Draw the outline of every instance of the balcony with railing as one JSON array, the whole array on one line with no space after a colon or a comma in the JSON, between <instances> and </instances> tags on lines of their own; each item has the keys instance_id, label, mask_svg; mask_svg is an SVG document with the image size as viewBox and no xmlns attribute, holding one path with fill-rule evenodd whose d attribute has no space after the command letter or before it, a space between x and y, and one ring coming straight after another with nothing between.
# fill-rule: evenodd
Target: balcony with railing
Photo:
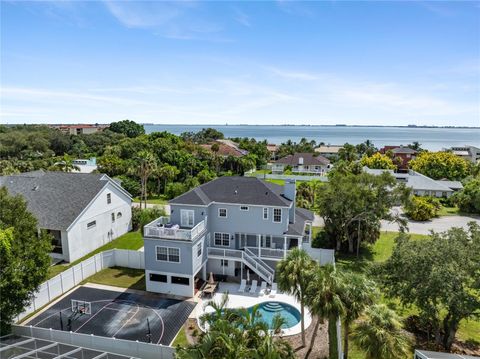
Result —
<instances>
[{"instance_id":1,"label":"balcony with railing","mask_svg":"<svg viewBox=\"0 0 480 359\"><path fill-rule=\"evenodd\" d=\"M161 217L148 224L144 228L144 237L152 238L171 239L191 241L197 238L197 237L205 232L206 228L205 220L203 220L197 224L192 228L183 227L178 224L172 223L171 224L170 217Z\"/></svg>"}]
</instances>

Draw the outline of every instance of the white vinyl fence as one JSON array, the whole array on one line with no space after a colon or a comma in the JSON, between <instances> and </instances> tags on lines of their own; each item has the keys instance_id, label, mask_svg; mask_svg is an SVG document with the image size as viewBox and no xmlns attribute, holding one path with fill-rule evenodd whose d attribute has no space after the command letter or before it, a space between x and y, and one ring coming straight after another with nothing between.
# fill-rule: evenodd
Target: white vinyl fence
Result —
<instances>
[{"instance_id":1,"label":"white vinyl fence","mask_svg":"<svg viewBox=\"0 0 480 359\"><path fill-rule=\"evenodd\" d=\"M47 281L42 283L38 291L35 295L29 307L21 314L17 318L18 321L37 310L76 286L84 280L98 272L106 268L117 266L130 268L141 269L145 269L144 258L144 253L139 251L116 249L104 251L97 254L68 269Z\"/></svg>"},{"instance_id":2,"label":"white vinyl fence","mask_svg":"<svg viewBox=\"0 0 480 359\"><path fill-rule=\"evenodd\" d=\"M145 343L137 341L133 341L99 336L48 329L38 327L13 325L12 329L13 333L18 335L37 338L97 350L145 359L172 359L174 356L175 348L167 346Z\"/></svg>"}]
</instances>

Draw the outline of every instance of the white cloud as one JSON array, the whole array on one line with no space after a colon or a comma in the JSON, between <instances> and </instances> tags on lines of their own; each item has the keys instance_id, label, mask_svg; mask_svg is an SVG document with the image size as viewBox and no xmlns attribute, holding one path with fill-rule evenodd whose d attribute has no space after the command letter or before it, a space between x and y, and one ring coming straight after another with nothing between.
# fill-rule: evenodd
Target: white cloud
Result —
<instances>
[{"instance_id":1,"label":"white cloud","mask_svg":"<svg viewBox=\"0 0 480 359\"><path fill-rule=\"evenodd\" d=\"M237 22L246 27L251 27L252 25L250 19L250 18L245 12L238 8L234 8L235 13L235 17L234 18Z\"/></svg>"}]
</instances>

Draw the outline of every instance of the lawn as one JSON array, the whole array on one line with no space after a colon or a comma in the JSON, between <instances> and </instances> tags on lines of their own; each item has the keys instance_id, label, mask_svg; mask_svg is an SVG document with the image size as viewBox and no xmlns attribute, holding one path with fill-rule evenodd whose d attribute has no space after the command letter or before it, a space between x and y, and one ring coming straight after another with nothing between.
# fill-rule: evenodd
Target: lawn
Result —
<instances>
[{"instance_id":1,"label":"lawn","mask_svg":"<svg viewBox=\"0 0 480 359\"><path fill-rule=\"evenodd\" d=\"M366 248L362 248L359 258L354 255L337 254L336 261L337 268L344 270L364 271L373 263L379 263L388 259L392 254L394 246L394 239L398 236L398 232L382 232L378 241L373 245ZM471 320L465 321L461 322L457 335L458 338L464 341L471 341L480 342L480 321ZM388 299L382 296L381 301L394 309L401 317L405 318L416 313L415 308L405 308L396 300ZM349 357L353 359L365 359L365 355L352 343ZM421 240L429 237L425 235L415 234L409 234L414 240ZM313 227L313 234L317 233L322 229L319 227Z\"/></svg>"},{"instance_id":2,"label":"lawn","mask_svg":"<svg viewBox=\"0 0 480 359\"><path fill-rule=\"evenodd\" d=\"M267 182L269 182L277 184L283 186L285 185L285 180L273 179L266 179Z\"/></svg>"},{"instance_id":3,"label":"lawn","mask_svg":"<svg viewBox=\"0 0 480 359\"><path fill-rule=\"evenodd\" d=\"M186 347L190 344L189 343L187 339L185 328L185 324L184 326L182 326L178 333L171 345L171 346L175 347L179 346L182 347Z\"/></svg>"},{"instance_id":4,"label":"lawn","mask_svg":"<svg viewBox=\"0 0 480 359\"><path fill-rule=\"evenodd\" d=\"M120 267L113 267L111 268L107 268L91 276L82 282L81 284L89 283L93 283L107 285L146 291L145 278L145 271L141 269L136 269Z\"/></svg>"},{"instance_id":5,"label":"lawn","mask_svg":"<svg viewBox=\"0 0 480 359\"><path fill-rule=\"evenodd\" d=\"M438 212L438 216L448 216L457 215L461 215L460 211L459 213L459 208L455 206L456 207L448 207L442 206L440 210Z\"/></svg>"},{"instance_id":6,"label":"lawn","mask_svg":"<svg viewBox=\"0 0 480 359\"><path fill-rule=\"evenodd\" d=\"M147 203L149 204L162 205L166 205L168 204L168 200L165 196L161 195L162 196L152 196L147 199ZM134 199L133 197L133 202L139 203L140 201L141 200L137 197L135 197Z\"/></svg>"},{"instance_id":7,"label":"lawn","mask_svg":"<svg viewBox=\"0 0 480 359\"><path fill-rule=\"evenodd\" d=\"M143 245L143 237L139 231L135 231L133 232L129 232L117 238L83 257L74 262L66 264L60 264L50 267L48 273L48 279L52 278L58 274L90 257L91 257L100 252L112 249L125 249L136 250L140 249Z\"/></svg>"}]
</instances>

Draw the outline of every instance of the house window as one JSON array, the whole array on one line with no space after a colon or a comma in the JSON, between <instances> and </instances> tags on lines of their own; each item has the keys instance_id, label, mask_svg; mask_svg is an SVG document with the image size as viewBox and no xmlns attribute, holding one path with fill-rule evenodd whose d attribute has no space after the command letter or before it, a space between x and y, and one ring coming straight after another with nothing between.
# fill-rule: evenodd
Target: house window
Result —
<instances>
[{"instance_id":1,"label":"house window","mask_svg":"<svg viewBox=\"0 0 480 359\"><path fill-rule=\"evenodd\" d=\"M160 274L156 274L150 273L149 277L150 281L160 282L167 283L167 276L165 275Z\"/></svg>"},{"instance_id":2,"label":"house window","mask_svg":"<svg viewBox=\"0 0 480 359\"><path fill-rule=\"evenodd\" d=\"M199 243L197 246L197 257L200 257L202 254L202 244L204 243Z\"/></svg>"},{"instance_id":3,"label":"house window","mask_svg":"<svg viewBox=\"0 0 480 359\"><path fill-rule=\"evenodd\" d=\"M225 208L219 208L218 212L218 216L221 217L226 218L227 216L227 209Z\"/></svg>"},{"instance_id":4,"label":"house window","mask_svg":"<svg viewBox=\"0 0 480 359\"><path fill-rule=\"evenodd\" d=\"M107 196L107 204L111 204L111 193L108 193Z\"/></svg>"},{"instance_id":5,"label":"house window","mask_svg":"<svg viewBox=\"0 0 480 359\"><path fill-rule=\"evenodd\" d=\"M248 211L249 209L249 207L247 206L241 206L240 209L242 211Z\"/></svg>"},{"instance_id":6,"label":"house window","mask_svg":"<svg viewBox=\"0 0 480 359\"><path fill-rule=\"evenodd\" d=\"M180 249L178 248L168 248L168 261L170 262L174 262L179 263L180 261Z\"/></svg>"},{"instance_id":7,"label":"house window","mask_svg":"<svg viewBox=\"0 0 480 359\"><path fill-rule=\"evenodd\" d=\"M215 232L214 235L214 242L216 246L230 246L230 235L229 233L225 233Z\"/></svg>"},{"instance_id":8,"label":"house window","mask_svg":"<svg viewBox=\"0 0 480 359\"><path fill-rule=\"evenodd\" d=\"M280 223L281 223L282 219L282 209L280 208L274 208L273 211L273 222Z\"/></svg>"},{"instance_id":9,"label":"house window","mask_svg":"<svg viewBox=\"0 0 480 359\"><path fill-rule=\"evenodd\" d=\"M90 229L95 227L96 225L96 221L92 221L88 223L87 224L87 229Z\"/></svg>"},{"instance_id":10,"label":"house window","mask_svg":"<svg viewBox=\"0 0 480 359\"><path fill-rule=\"evenodd\" d=\"M194 211L192 210L181 210L181 226L188 227L193 227L194 223Z\"/></svg>"},{"instance_id":11,"label":"house window","mask_svg":"<svg viewBox=\"0 0 480 359\"><path fill-rule=\"evenodd\" d=\"M263 210L263 218L264 220L268 220L269 215L269 211L267 207L264 207Z\"/></svg>"},{"instance_id":12,"label":"house window","mask_svg":"<svg viewBox=\"0 0 480 359\"><path fill-rule=\"evenodd\" d=\"M168 261L168 252L167 247L161 247L157 246L156 249L156 253L157 261Z\"/></svg>"},{"instance_id":13,"label":"house window","mask_svg":"<svg viewBox=\"0 0 480 359\"><path fill-rule=\"evenodd\" d=\"M171 282L172 284L189 285L189 281L190 281L188 277L184 277L172 276L171 278Z\"/></svg>"},{"instance_id":14,"label":"house window","mask_svg":"<svg viewBox=\"0 0 480 359\"><path fill-rule=\"evenodd\" d=\"M115 213L111 213L111 219L112 223L115 222Z\"/></svg>"},{"instance_id":15,"label":"house window","mask_svg":"<svg viewBox=\"0 0 480 359\"><path fill-rule=\"evenodd\" d=\"M118 212L117 215L117 219L121 218L122 217L122 213L120 212Z\"/></svg>"},{"instance_id":16,"label":"house window","mask_svg":"<svg viewBox=\"0 0 480 359\"><path fill-rule=\"evenodd\" d=\"M228 267L228 260L225 260L221 259L221 267Z\"/></svg>"}]
</instances>

